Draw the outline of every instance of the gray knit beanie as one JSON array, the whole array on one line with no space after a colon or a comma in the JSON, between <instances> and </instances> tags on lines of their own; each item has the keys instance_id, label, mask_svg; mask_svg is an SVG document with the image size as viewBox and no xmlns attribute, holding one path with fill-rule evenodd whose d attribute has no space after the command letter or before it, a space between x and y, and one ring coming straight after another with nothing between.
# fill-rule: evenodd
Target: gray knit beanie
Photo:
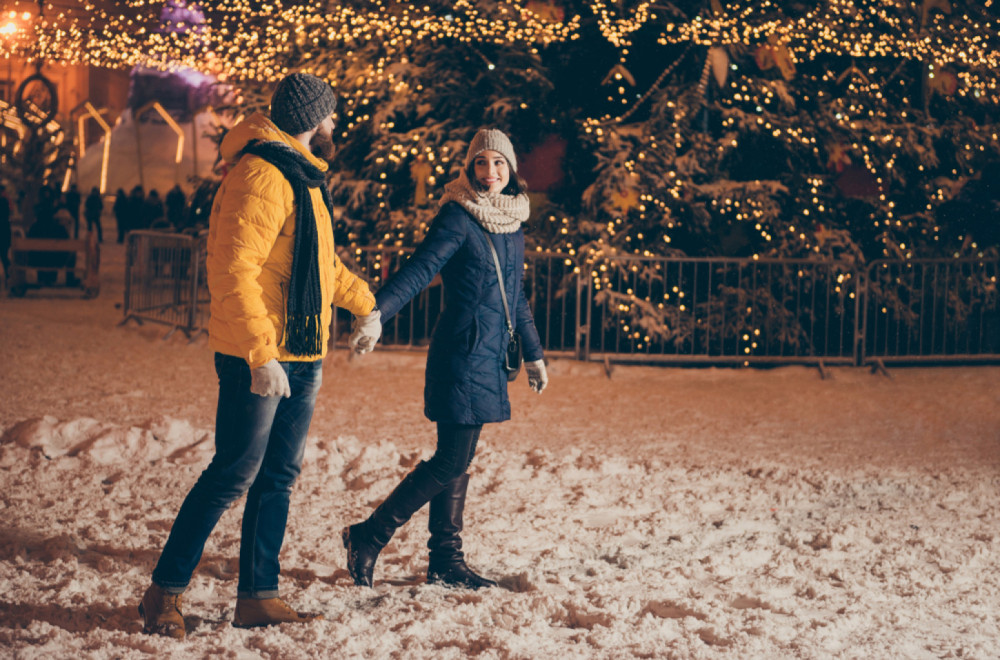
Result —
<instances>
[{"instance_id":1,"label":"gray knit beanie","mask_svg":"<svg viewBox=\"0 0 1000 660\"><path fill-rule=\"evenodd\" d=\"M477 155L483 151L490 150L498 152L506 158L513 172L517 173L517 163L513 145L505 133L497 129L479 129L470 143L465 162L467 170Z\"/></svg>"},{"instance_id":2,"label":"gray knit beanie","mask_svg":"<svg viewBox=\"0 0 1000 660\"><path fill-rule=\"evenodd\" d=\"M334 112L337 102L337 98L330 85L325 81L311 74L296 72L287 76L278 83L271 98L270 113L271 120L279 129L291 135L296 135L307 132L315 128Z\"/></svg>"}]
</instances>

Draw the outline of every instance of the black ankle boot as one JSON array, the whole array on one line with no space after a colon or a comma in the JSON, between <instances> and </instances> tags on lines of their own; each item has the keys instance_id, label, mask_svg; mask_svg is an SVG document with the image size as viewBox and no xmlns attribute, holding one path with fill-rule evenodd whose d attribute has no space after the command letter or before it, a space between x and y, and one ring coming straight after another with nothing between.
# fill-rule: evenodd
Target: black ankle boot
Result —
<instances>
[{"instance_id":1,"label":"black ankle boot","mask_svg":"<svg viewBox=\"0 0 1000 660\"><path fill-rule=\"evenodd\" d=\"M422 460L400 483L385 500L375 510L368 519L360 523L342 529L342 540L347 553L347 567L355 585L373 587L373 572L375 563L382 548L388 543L396 529L408 521L410 517L443 488L433 477Z\"/></svg>"},{"instance_id":2,"label":"black ankle boot","mask_svg":"<svg viewBox=\"0 0 1000 660\"><path fill-rule=\"evenodd\" d=\"M497 583L476 574L465 564L460 533L463 528L463 513L469 478L467 473L450 482L431 500L429 515L429 528L431 536L428 542L430 553L427 577L428 583L473 589L498 586Z\"/></svg>"}]
</instances>

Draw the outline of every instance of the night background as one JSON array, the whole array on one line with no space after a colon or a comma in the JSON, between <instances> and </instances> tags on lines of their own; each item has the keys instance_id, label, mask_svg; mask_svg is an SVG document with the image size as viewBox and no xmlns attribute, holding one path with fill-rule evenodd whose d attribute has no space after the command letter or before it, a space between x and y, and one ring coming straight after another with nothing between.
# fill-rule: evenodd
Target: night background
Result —
<instances>
[{"instance_id":1,"label":"night background","mask_svg":"<svg viewBox=\"0 0 1000 660\"><path fill-rule=\"evenodd\" d=\"M700 327L731 338L766 332L758 318L786 295L716 272L726 291L689 291L687 310L661 291L666 258L803 259L831 265L815 277L793 268L774 276L785 292L807 286L830 299L837 315L865 316L849 309L863 287L875 293L872 313L884 313L886 333L921 333L910 326L928 274L906 263L924 259L965 259L963 291L945 298L943 325L957 339L947 346L916 336L917 354L997 354L996 263L1000 238L997 221L998 8L991 2L914 1L910 2L550 2L375 3L135 2L82 8L55 4L31 25L37 40L18 32L13 55L27 61L130 72L127 96L114 128L106 194L140 184L163 192L177 183L191 198L185 224L204 227L212 194L225 168L208 153L235 119L266 106L274 80L292 70L310 71L329 80L340 93L338 148L330 183L338 210L337 240L343 254L411 248L421 240L444 184L455 176L469 138L478 126L495 126L511 134L533 196L528 248L568 257L569 274L539 264L539 276L570 292L576 274L599 304L604 337L591 333L590 346L627 353L739 357L810 356L862 361L840 336L820 342L798 326L825 313L798 309L787 314L794 329L754 347L742 342L714 344L697 333ZM25 138L8 140L3 175L9 186L26 192L20 208L29 217L41 180L62 189L75 177L85 189L98 182L96 152L76 157L72 140L93 142L102 135L90 118L90 131L56 127L61 141L41 173ZM155 100L177 121L200 154L172 169L155 144L137 164L129 121L164 126L162 115L148 109ZM380 270L367 253L354 262L377 283ZM894 262L885 278L870 269L878 259ZM751 309L746 318L723 317L720 308ZM570 347L572 329L559 327L559 348ZM988 331L958 338L967 322ZM159 167L159 180L142 181L143 171ZM884 342L887 356L912 352ZM681 314L694 306L697 319Z\"/></svg>"}]
</instances>

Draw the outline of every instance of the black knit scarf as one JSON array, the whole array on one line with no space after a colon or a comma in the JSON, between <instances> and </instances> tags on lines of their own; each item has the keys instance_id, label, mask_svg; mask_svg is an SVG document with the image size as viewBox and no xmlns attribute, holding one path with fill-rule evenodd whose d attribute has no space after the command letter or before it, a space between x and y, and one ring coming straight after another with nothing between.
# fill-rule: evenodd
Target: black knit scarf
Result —
<instances>
[{"instance_id":1,"label":"black knit scarf","mask_svg":"<svg viewBox=\"0 0 1000 660\"><path fill-rule=\"evenodd\" d=\"M285 324L285 349L294 356L319 355L322 351L322 331L321 327L322 301L319 267L319 249L315 215L309 188L319 188L332 221L332 202L323 172L292 147L277 141L251 141L243 151L260 157L276 167L290 183L294 194L296 217L293 262L288 294Z\"/></svg>"}]
</instances>

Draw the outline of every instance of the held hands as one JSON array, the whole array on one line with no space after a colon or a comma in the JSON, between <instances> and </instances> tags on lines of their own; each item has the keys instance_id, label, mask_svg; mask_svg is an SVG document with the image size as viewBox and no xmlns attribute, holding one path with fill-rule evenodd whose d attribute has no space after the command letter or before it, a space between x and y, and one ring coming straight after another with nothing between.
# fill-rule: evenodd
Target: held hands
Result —
<instances>
[{"instance_id":1,"label":"held hands","mask_svg":"<svg viewBox=\"0 0 1000 660\"><path fill-rule=\"evenodd\" d=\"M363 354L373 350L382 333L381 312L376 309L366 316L356 316L352 323L352 333L348 341L348 347L357 354Z\"/></svg>"},{"instance_id":2,"label":"held hands","mask_svg":"<svg viewBox=\"0 0 1000 660\"><path fill-rule=\"evenodd\" d=\"M285 371L276 359L271 359L263 365L251 370L251 392L263 397L279 396L286 397L291 397L290 385Z\"/></svg>"},{"instance_id":3,"label":"held hands","mask_svg":"<svg viewBox=\"0 0 1000 660\"><path fill-rule=\"evenodd\" d=\"M525 362L525 369L528 376L528 382L531 389L540 394L544 390L548 383L548 379L544 360Z\"/></svg>"}]
</instances>

